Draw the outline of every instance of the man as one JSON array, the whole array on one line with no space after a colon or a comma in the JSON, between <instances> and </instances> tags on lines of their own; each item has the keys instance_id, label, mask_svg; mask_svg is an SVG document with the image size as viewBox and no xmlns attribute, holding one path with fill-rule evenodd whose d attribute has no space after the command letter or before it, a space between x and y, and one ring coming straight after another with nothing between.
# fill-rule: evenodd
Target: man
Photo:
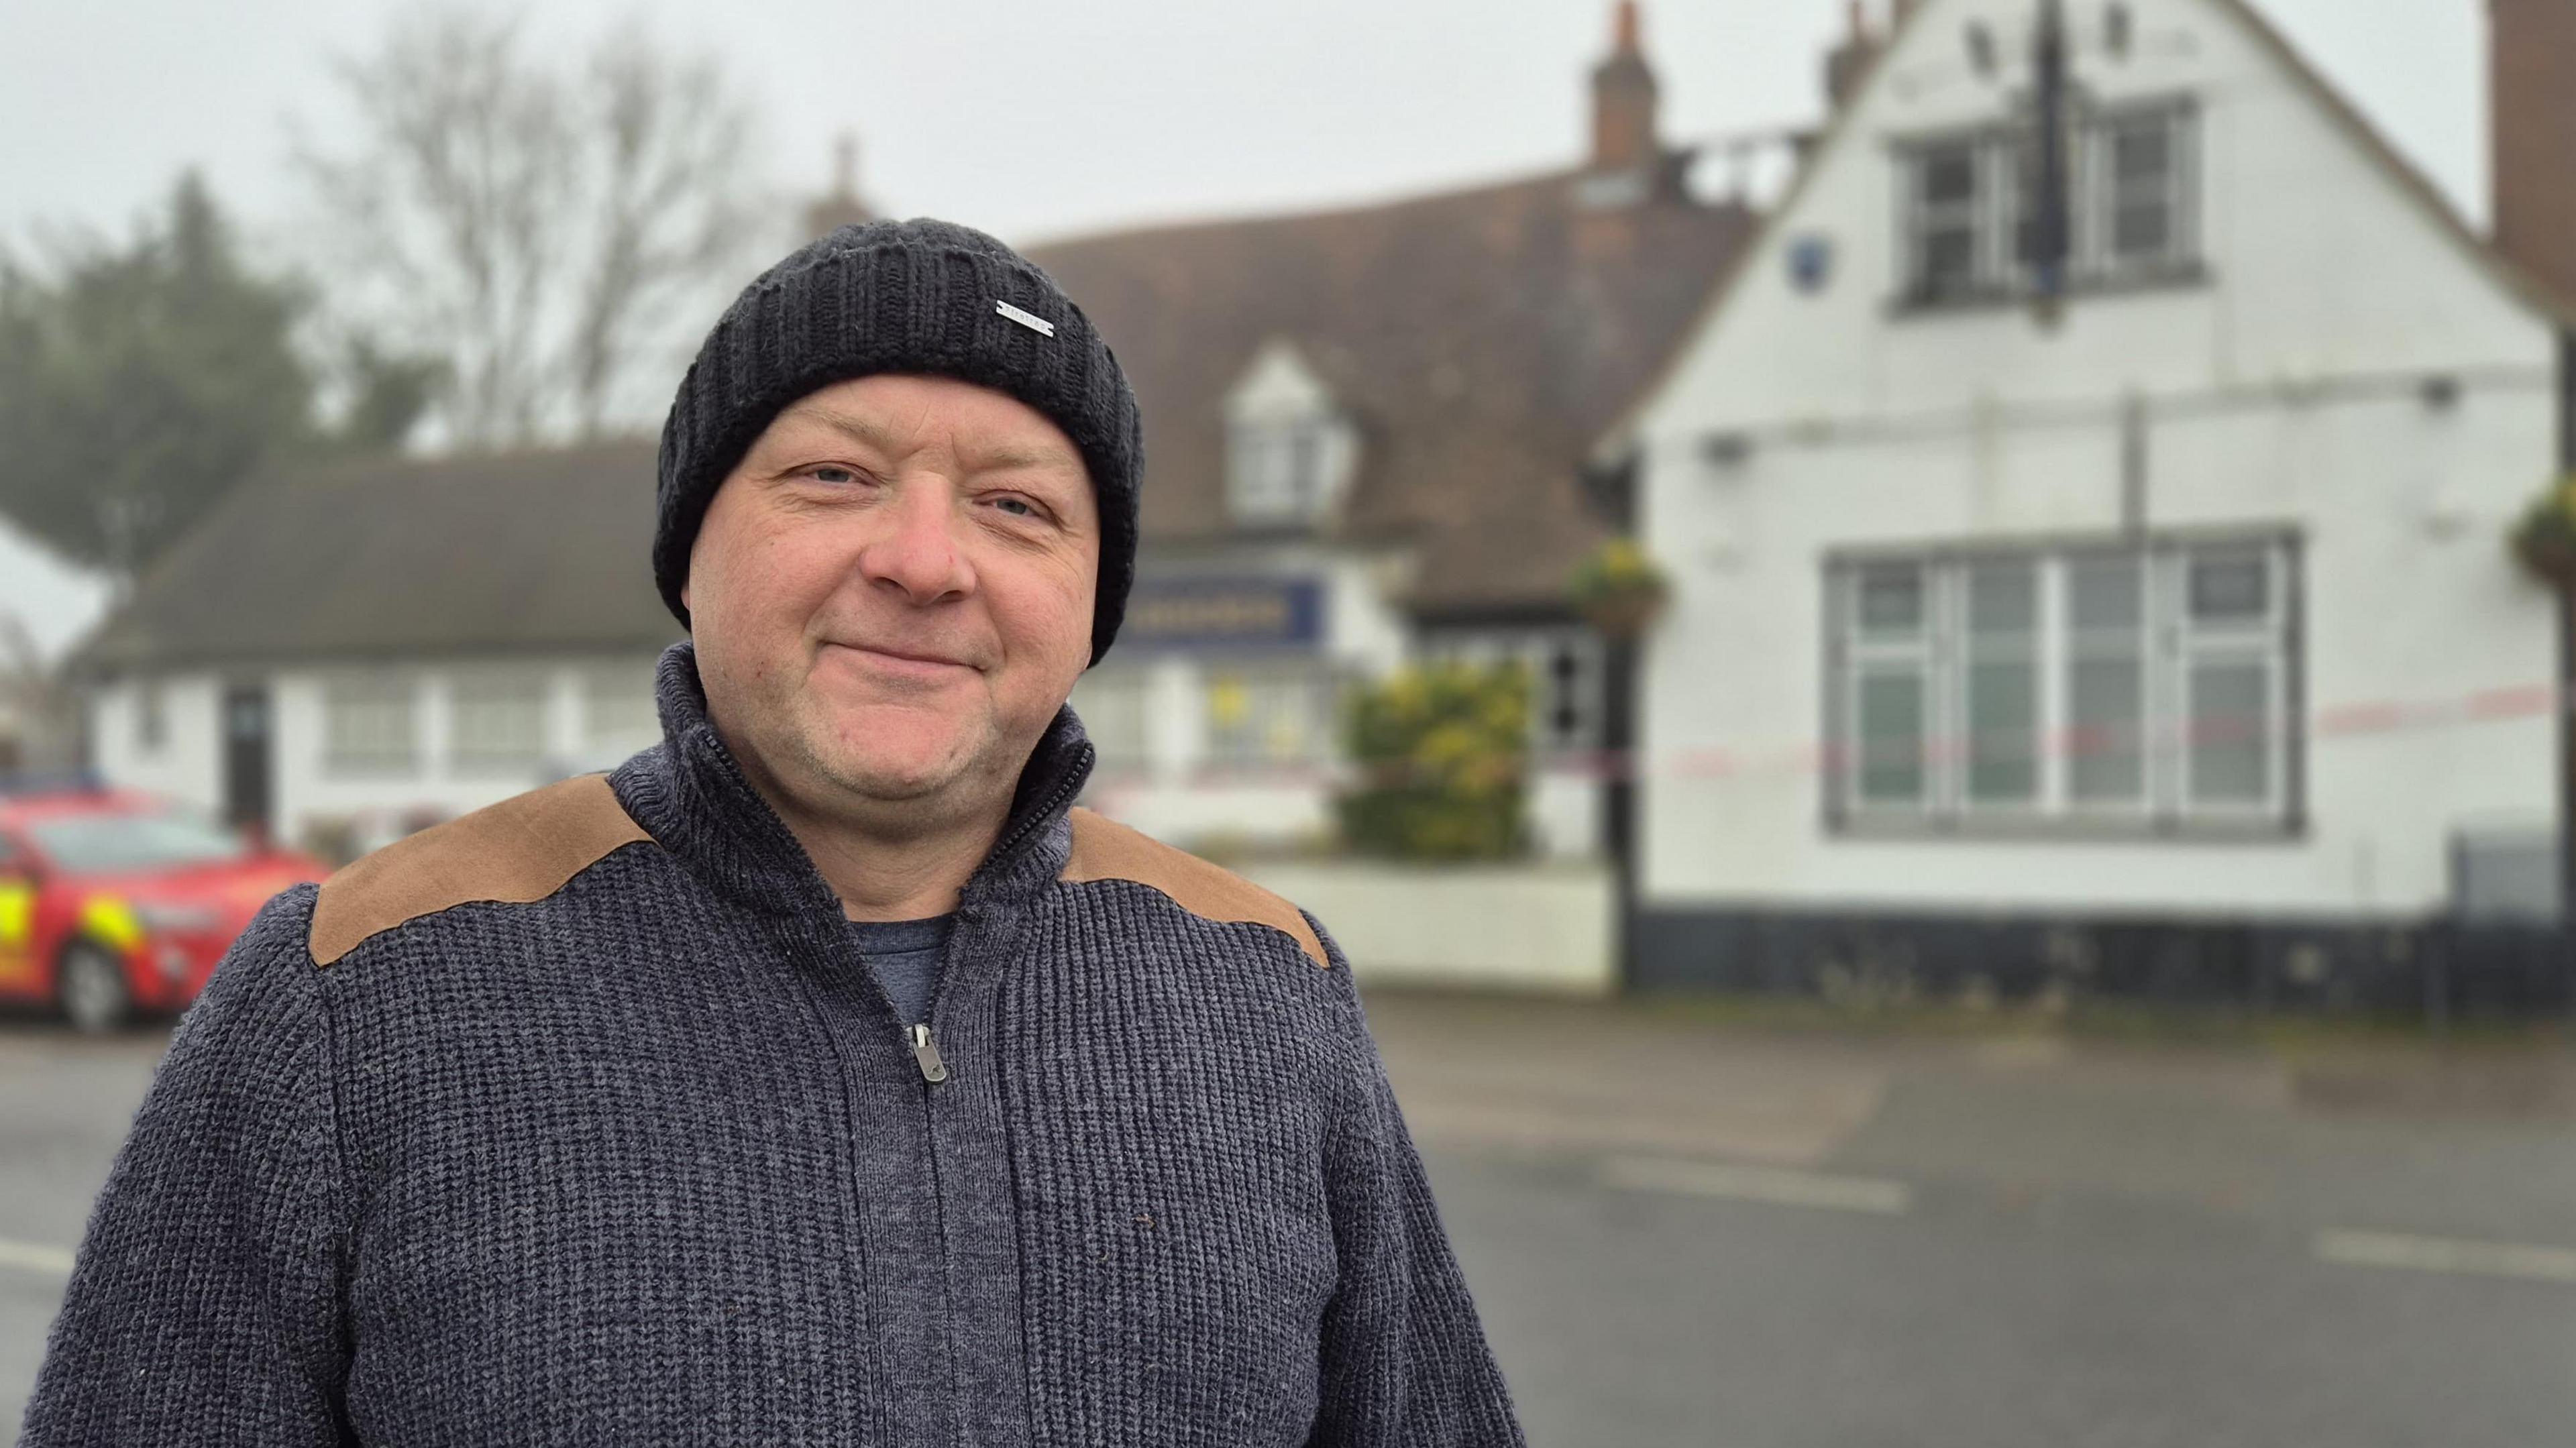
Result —
<instances>
[{"instance_id":1,"label":"man","mask_svg":"<svg viewBox=\"0 0 2576 1448\"><path fill-rule=\"evenodd\" d=\"M692 639L665 654L657 680L665 740L608 775L568 780L423 833L270 903L181 1024L95 1208L28 1414L22 1447L329 1444L1504 1445L1521 1439L1335 945L1311 916L1244 881L1070 805L1093 761L1066 695L1115 637L1133 569L1141 437L1133 394L1085 317L1034 266L980 232L923 220L843 228L771 268L716 323L663 430L655 575Z\"/></svg>"}]
</instances>

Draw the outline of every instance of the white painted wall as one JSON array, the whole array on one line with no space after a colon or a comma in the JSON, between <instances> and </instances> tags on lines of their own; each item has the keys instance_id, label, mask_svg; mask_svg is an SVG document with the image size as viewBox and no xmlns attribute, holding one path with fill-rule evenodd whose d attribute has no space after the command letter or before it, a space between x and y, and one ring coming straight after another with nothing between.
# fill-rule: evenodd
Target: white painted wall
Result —
<instances>
[{"instance_id":1,"label":"white painted wall","mask_svg":"<svg viewBox=\"0 0 2576 1448\"><path fill-rule=\"evenodd\" d=\"M1606 867L1562 864L1454 867L1336 862L1319 864L1270 863L1245 868L1246 877L1315 914L1347 956L1358 979L1367 984L1457 987L1580 996L1606 996L1617 988L1614 954L1615 888Z\"/></svg>"},{"instance_id":2,"label":"white painted wall","mask_svg":"<svg viewBox=\"0 0 2576 1448\"><path fill-rule=\"evenodd\" d=\"M156 793L211 811L221 805L220 677L208 671L191 671L163 676L154 682L128 677L89 692L88 709L94 760L101 775L112 784ZM159 748L148 747L141 725L146 690L158 688L163 726Z\"/></svg>"},{"instance_id":3,"label":"white painted wall","mask_svg":"<svg viewBox=\"0 0 2576 1448\"><path fill-rule=\"evenodd\" d=\"M607 768L658 739L658 730L592 742L585 725L585 682L593 668L631 673L649 690L655 656L465 659L380 669L409 684L416 700L417 763L407 772L354 774L337 771L326 758L328 666L301 666L221 674L204 670L160 678L165 730L162 749L144 749L138 718L149 681L126 677L92 691L90 709L100 773L113 784L161 793L213 810L221 805L223 785L219 702L226 682L262 677L270 688L273 786L279 838L297 844L320 822L356 821L362 843L383 843L397 836L406 817L449 816L473 810L571 773ZM452 746L452 691L460 672L519 668L540 676L545 690L546 759L534 768L494 772L461 765Z\"/></svg>"},{"instance_id":4,"label":"white painted wall","mask_svg":"<svg viewBox=\"0 0 2576 1448\"><path fill-rule=\"evenodd\" d=\"M2530 718L2311 743L2306 838L2259 845L1858 840L1825 833L1819 780L1794 751L1823 737L1822 557L1828 549L2078 532L2107 535L2119 524L2121 398L2198 399L2226 410L2157 420L2151 438L2150 526L2291 524L2306 538L2306 681L2311 711L2364 701L2452 697L2551 680L2555 656L2549 604L2506 560L2503 528L2553 468L2552 332L2341 127L2217 0L2136 0L2141 53L2124 67L2087 58L2084 73L2111 97L2195 93L2204 116L2199 166L2208 285L2076 300L2053 331L2016 308L1895 316L1898 226L1891 140L1997 115L1997 92L1968 78L1959 36L1972 18L2016 36L2030 14L2025 0L1931 0L1727 299L1638 418L1646 538L1674 575L1675 600L1646 653L1643 887L1648 903L2363 914L2422 912L2446 897L2445 842L2456 827L2547 821L2554 785L2549 720ZM1837 267L1821 295L1792 287L1783 249L1806 235L1831 239ZM1726 778L1681 776L1711 748L1790 762ZM1752 455L1733 466L1705 460L1702 440L1720 430L1753 437ZM2457 407L2428 408L2411 389L2434 372L2459 379ZM2061 410L2054 426L2027 421L2040 406Z\"/></svg>"},{"instance_id":5,"label":"white painted wall","mask_svg":"<svg viewBox=\"0 0 2576 1448\"><path fill-rule=\"evenodd\" d=\"M1590 771L1577 768L1541 768L1534 770L1528 783L1527 813L1533 837L1533 849L1540 857L1552 860L1588 860L1600 854L1602 823L1602 782Z\"/></svg>"}]
</instances>

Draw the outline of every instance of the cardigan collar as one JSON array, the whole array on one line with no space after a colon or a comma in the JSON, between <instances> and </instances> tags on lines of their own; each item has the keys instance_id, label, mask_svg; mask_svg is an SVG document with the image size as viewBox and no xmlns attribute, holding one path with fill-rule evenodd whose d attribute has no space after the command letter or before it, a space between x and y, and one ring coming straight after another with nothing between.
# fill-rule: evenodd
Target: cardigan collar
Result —
<instances>
[{"instance_id":1,"label":"cardigan collar","mask_svg":"<svg viewBox=\"0 0 2576 1448\"><path fill-rule=\"evenodd\" d=\"M611 772L610 782L625 809L656 841L720 891L758 910L786 913L841 912L840 900L775 810L752 786L711 723L691 641L681 641L663 651L656 670L656 698L664 739ZM1092 770L1095 753L1070 705L1061 707L1022 769L1009 816L994 848L961 891L960 909L1006 908L1025 901L1061 873L1071 850L1067 812Z\"/></svg>"}]
</instances>

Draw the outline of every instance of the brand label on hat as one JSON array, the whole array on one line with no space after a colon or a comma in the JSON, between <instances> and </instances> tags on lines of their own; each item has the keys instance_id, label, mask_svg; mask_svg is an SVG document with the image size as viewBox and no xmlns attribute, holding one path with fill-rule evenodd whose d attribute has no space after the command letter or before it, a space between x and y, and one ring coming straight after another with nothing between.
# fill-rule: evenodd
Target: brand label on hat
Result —
<instances>
[{"instance_id":1,"label":"brand label on hat","mask_svg":"<svg viewBox=\"0 0 2576 1448\"><path fill-rule=\"evenodd\" d=\"M1056 329L1054 324L1007 302L997 299L995 305L998 314L1050 338L1054 336Z\"/></svg>"}]
</instances>

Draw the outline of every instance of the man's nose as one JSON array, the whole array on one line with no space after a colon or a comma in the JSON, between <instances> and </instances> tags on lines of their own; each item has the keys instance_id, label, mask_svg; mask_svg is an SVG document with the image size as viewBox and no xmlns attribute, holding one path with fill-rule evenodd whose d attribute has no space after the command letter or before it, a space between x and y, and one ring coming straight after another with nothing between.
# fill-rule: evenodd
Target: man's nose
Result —
<instances>
[{"instance_id":1,"label":"man's nose","mask_svg":"<svg viewBox=\"0 0 2576 1448\"><path fill-rule=\"evenodd\" d=\"M915 479L897 488L889 506L879 513L885 528L860 554L860 570L872 582L898 588L914 603L925 604L972 589L973 573L953 531L960 521L955 490L942 479Z\"/></svg>"}]
</instances>

